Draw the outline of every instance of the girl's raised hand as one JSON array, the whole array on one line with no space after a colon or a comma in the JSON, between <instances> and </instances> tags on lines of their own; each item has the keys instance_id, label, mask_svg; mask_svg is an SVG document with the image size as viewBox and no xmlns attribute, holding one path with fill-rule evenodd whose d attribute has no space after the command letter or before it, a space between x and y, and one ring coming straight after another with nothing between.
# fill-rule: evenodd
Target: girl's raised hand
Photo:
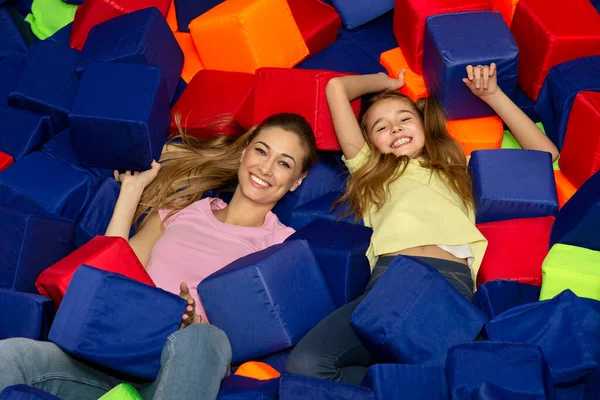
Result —
<instances>
[{"instance_id":1,"label":"girl's raised hand","mask_svg":"<svg viewBox=\"0 0 600 400\"><path fill-rule=\"evenodd\" d=\"M161 167L161 164L155 161L153 161L150 169L142 172L137 172L127 171L124 173L119 173L116 169L114 172L114 178L123 185L132 186L136 186L140 190L145 189L156 177Z\"/></svg>"},{"instance_id":2,"label":"girl's raised hand","mask_svg":"<svg viewBox=\"0 0 600 400\"><path fill-rule=\"evenodd\" d=\"M481 98L494 94L498 91L496 68L496 64L494 63L488 66L477 65L479 66L474 67L470 65L466 67L467 78L463 78L463 81L473 94Z\"/></svg>"},{"instance_id":3,"label":"girl's raised hand","mask_svg":"<svg viewBox=\"0 0 600 400\"><path fill-rule=\"evenodd\" d=\"M392 78L387 75L387 74L380 72L379 74L383 76L387 79L387 86L386 91L397 91L401 89L404 85L405 74L406 70L402 69L399 74L397 79Z\"/></svg>"}]
</instances>

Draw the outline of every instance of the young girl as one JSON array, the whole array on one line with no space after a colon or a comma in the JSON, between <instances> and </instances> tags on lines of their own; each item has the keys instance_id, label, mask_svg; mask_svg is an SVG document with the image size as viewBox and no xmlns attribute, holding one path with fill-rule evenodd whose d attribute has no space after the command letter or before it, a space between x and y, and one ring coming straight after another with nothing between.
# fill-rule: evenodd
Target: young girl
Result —
<instances>
[{"instance_id":1,"label":"young girl","mask_svg":"<svg viewBox=\"0 0 600 400\"><path fill-rule=\"evenodd\" d=\"M271 210L286 193L297 188L317 158L315 139L311 127L303 117L293 114L278 114L268 118L257 127L238 138L226 137L204 142L182 135L183 144L170 144L165 147L162 166L154 161L151 169L140 173L114 174L121 183L121 191L111 220L106 232L106 236L120 236L126 239L158 287L181 295L189 301L187 311L183 316L182 330L170 335L162 351L161 370L155 382L136 385L144 399L214 399L231 360L231 349L225 334L217 328L208 324L199 324L205 317L196 289L196 283L238 258L284 241L294 231L280 223ZM69 356L52 343L18 338L0 341L0 390L10 385L25 384L37 387L64 399L95 400L124 380L93 368ZM228 206L218 198L200 198L207 190L237 183L237 187ZM145 214L138 232L129 240L129 233L132 222ZM192 285L189 291L186 282Z\"/></svg>"},{"instance_id":2,"label":"young girl","mask_svg":"<svg viewBox=\"0 0 600 400\"><path fill-rule=\"evenodd\" d=\"M396 255L411 256L433 267L467 299L472 297L475 279L488 243L475 226L471 181L467 168L467 160L460 146L447 132L443 112L433 97L414 102L397 92L404 84L403 70L397 81L384 74L340 77L331 80L325 89L337 137L344 155L344 161L351 174L346 192L340 201L348 201L352 212L374 230L367 255L372 267L372 274L365 293L369 291ZM351 328L350 316L365 295L335 311L316 326L301 340L288 359L287 371L360 385L368 367L375 361ZM485 102L503 119L523 148L550 152L554 161L558 154L556 147L518 107L497 86L495 63L488 66L467 67L467 77L463 81L471 91ZM357 122L349 102L363 95L380 91L372 99Z\"/></svg>"}]
</instances>

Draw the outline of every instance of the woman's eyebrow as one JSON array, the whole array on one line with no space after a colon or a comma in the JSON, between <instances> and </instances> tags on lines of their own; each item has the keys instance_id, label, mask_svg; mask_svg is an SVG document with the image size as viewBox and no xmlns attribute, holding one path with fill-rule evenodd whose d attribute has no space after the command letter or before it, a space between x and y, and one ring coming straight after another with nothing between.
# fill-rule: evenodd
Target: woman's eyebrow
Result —
<instances>
[{"instance_id":1,"label":"woman's eyebrow","mask_svg":"<svg viewBox=\"0 0 600 400\"><path fill-rule=\"evenodd\" d=\"M285 157L290 158L296 165L296 162L295 158L290 155L289 155L285 153L280 154ZM265 143L265 142L262 141L258 141L255 143L259 144L259 143L265 146L267 149L271 150L270 146Z\"/></svg>"}]
</instances>

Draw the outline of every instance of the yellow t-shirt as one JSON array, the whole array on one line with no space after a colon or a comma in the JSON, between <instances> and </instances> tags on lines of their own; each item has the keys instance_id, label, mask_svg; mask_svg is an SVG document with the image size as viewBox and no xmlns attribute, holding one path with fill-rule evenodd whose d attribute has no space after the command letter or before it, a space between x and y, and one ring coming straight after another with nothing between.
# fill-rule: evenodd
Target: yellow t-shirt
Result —
<instances>
[{"instance_id":1,"label":"yellow t-shirt","mask_svg":"<svg viewBox=\"0 0 600 400\"><path fill-rule=\"evenodd\" d=\"M465 207L459 196L445 183L444 179L427 168L422 167L418 159L412 159L402 175L388 186L390 191L388 200L381 209L377 210L373 207L364 214L364 224L374 229L367 255L372 269L380 255L391 253L414 247L428 245L442 245L451 246L469 244L474 258L470 268L474 283L487 246L487 241L475 226L475 217L473 211ZM366 144L355 157L349 160L342 158L349 171L353 173L367 161L370 155L370 148Z\"/></svg>"}]
</instances>

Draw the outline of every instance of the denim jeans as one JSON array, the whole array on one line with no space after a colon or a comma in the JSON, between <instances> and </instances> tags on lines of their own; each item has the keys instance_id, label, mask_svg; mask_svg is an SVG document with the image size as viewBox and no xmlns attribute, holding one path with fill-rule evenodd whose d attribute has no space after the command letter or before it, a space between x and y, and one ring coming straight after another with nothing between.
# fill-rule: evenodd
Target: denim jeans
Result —
<instances>
[{"instance_id":1,"label":"denim jeans","mask_svg":"<svg viewBox=\"0 0 600 400\"><path fill-rule=\"evenodd\" d=\"M350 324L350 318L355 309L385 271L395 257L380 257L372 272L365 294L339 308L324 319L318 324L299 342L290 355L287 361L286 368L288 372L352 384L359 385L367 372L367 368L376 361L357 336ZM412 257L418 260L428 264L437 270L459 293L470 301L473 295L473 283L470 271L466 265L447 260L425 257Z\"/></svg>"},{"instance_id":2,"label":"denim jeans","mask_svg":"<svg viewBox=\"0 0 600 400\"><path fill-rule=\"evenodd\" d=\"M169 399L216 399L221 381L227 374L231 360L231 348L225 333L210 324L195 324L178 331L169 336L161 354L161 369L155 382L134 385L144 399L164 400ZM36 341L22 338L14 338L0 341L0 392L6 387L18 384L26 384L48 392L64 400L96 400L114 387L124 381L107 373L88 366L65 353L53 343Z\"/></svg>"}]
</instances>

